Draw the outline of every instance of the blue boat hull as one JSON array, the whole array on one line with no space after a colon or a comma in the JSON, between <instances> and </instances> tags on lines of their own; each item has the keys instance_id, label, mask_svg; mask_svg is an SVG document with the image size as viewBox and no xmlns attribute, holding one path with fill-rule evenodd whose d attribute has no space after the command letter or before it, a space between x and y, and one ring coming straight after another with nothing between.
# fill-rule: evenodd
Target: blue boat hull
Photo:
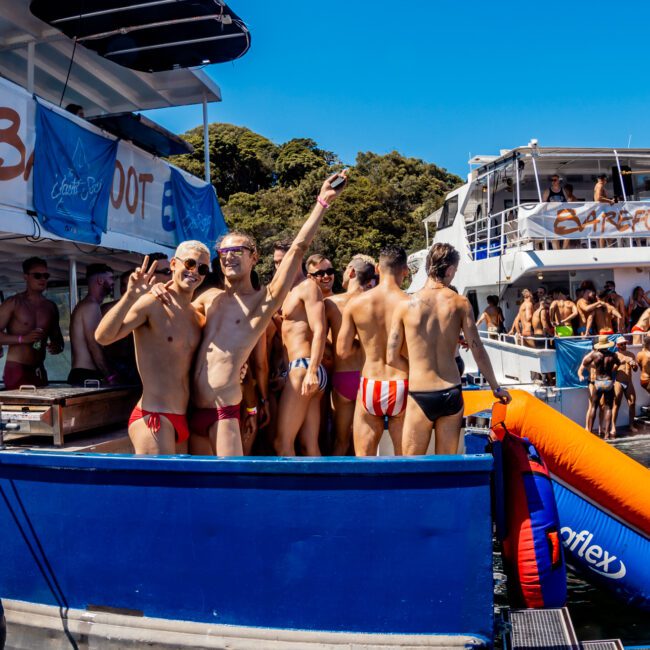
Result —
<instances>
[{"instance_id":1,"label":"blue boat hull","mask_svg":"<svg viewBox=\"0 0 650 650\"><path fill-rule=\"evenodd\" d=\"M227 625L319 631L404 634L469 634L490 641L493 623L490 475L493 460L488 456L352 459L228 459L169 457L161 458L33 452L1 453L0 458L0 515L4 561L0 563L0 597L79 610L98 608L159 618Z\"/></svg>"}]
</instances>

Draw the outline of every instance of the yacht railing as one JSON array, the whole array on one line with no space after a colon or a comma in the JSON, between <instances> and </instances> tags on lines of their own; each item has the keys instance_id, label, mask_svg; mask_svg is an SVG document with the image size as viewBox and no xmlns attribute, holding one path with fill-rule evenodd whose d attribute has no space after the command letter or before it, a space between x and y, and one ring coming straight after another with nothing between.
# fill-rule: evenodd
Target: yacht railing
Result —
<instances>
[{"instance_id":1,"label":"yacht railing","mask_svg":"<svg viewBox=\"0 0 650 650\"><path fill-rule=\"evenodd\" d=\"M560 237L532 237L522 231L518 207L516 206L474 220L466 224L467 249L471 259L479 260L502 255L511 250L549 250L611 248L628 248L633 246L648 245L647 237L634 232L617 234L616 238L601 234L593 234L586 231L581 239L571 239Z\"/></svg>"},{"instance_id":2,"label":"yacht railing","mask_svg":"<svg viewBox=\"0 0 650 650\"><path fill-rule=\"evenodd\" d=\"M525 336L520 334L500 333L490 332L483 330L479 330L480 338L487 341L496 341L513 345L529 350L535 349L540 350L549 350L554 351L554 341L558 338L565 340L589 340L594 341L599 335L561 337ZM628 342L628 344L633 344L633 333L622 333L615 336L623 336ZM526 345L527 341L533 345Z\"/></svg>"}]
</instances>

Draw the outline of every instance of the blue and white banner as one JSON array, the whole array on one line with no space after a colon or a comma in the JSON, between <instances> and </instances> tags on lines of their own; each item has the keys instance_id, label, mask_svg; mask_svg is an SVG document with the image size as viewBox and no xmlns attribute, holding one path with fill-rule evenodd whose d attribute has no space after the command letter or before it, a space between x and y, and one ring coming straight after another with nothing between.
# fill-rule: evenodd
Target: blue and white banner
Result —
<instances>
[{"instance_id":1,"label":"blue and white banner","mask_svg":"<svg viewBox=\"0 0 650 650\"><path fill-rule=\"evenodd\" d=\"M34 205L40 222L48 230L62 237L82 242L100 244L102 234L107 228L108 207L119 141L109 139L88 130L38 103L36 114L36 130L34 164Z\"/></svg>"},{"instance_id":2,"label":"blue and white banner","mask_svg":"<svg viewBox=\"0 0 650 650\"><path fill-rule=\"evenodd\" d=\"M209 184L194 185L189 182L182 173L172 167L170 180L172 191L173 213L178 243L187 240L197 240L202 242L213 252L216 240L228 231L213 187Z\"/></svg>"}]
</instances>

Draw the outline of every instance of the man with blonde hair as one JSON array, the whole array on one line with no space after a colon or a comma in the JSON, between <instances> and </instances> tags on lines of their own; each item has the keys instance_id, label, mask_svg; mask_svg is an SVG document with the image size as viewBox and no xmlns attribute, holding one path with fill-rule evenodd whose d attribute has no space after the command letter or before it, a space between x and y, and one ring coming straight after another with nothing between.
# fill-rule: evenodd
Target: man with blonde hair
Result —
<instances>
[{"instance_id":1,"label":"man with blonde hair","mask_svg":"<svg viewBox=\"0 0 650 650\"><path fill-rule=\"evenodd\" d=\"M210 257L208 248L199 241L185 241L178 246L170 263L171 279L166 286L166 302L159 301L150 292L155 276L157 261L149 265L149 256L145 257L141 266L131 274L126 291L119 301L102 319L95 333L96 341L102 345L109 345L133 332L138 370L142 379L143 393L132 413L129 422L129 436L137 454L164 454L187 453L189 432L186 416L190 392L190 366L201 339L201 332L205 319L192 304L192 296L209 271Z\"/></svg>"}]
</instances>

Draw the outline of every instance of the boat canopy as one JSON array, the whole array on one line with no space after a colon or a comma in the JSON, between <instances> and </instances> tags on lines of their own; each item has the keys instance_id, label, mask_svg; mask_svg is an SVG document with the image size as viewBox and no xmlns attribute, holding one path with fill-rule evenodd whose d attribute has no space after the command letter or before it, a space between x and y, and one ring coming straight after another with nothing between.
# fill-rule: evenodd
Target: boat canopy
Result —
<instances>
[{"instance_id":1,"label":"boat canopy","mask_svg":"<svg viewBox=\"0 0 650 650\"><path fill-rule=\"evenodd\" d=\"M181 106L221 101L221 90L203 69L177 69L151 74L129 69L84 47L76 46L73 40L59 30L33 15L29 9L29 0L0 0L0 75L56 105L75 103L83 106L86 117L176 106ZM68 3L52 2L53 7L60 8Z\"/></svg>"},{"instance_id":2,"label":"boat canopy","mask_svg":"<svg viewBox=\"0 0 650 650\"><path fill-rule=\"evenodd\" d=\"M60 30L72 39L109 60L132 69L151 72L226 62L241 57L250 48L250 35L244 22L221 0L152 0L137 2L126 0L96 0L90 3L79 0L33 0L30 6L31 12L46 23Z\"/></svg>"},{"instance_id":3,"label":"boat canopy","mask_svg":"<svg viewBox=\"0 0 650 650\"><path fill-rule=\"evenodd\" d=\"M174 134L152 120L140 114L128 113L123 113L112 115L95 117L89 120L98 127L122 139L127 140L143 150L158 156L168 157L172 155L179 155L193 153L195 148L180 137Z\"/></svg>"}]
</instances>

